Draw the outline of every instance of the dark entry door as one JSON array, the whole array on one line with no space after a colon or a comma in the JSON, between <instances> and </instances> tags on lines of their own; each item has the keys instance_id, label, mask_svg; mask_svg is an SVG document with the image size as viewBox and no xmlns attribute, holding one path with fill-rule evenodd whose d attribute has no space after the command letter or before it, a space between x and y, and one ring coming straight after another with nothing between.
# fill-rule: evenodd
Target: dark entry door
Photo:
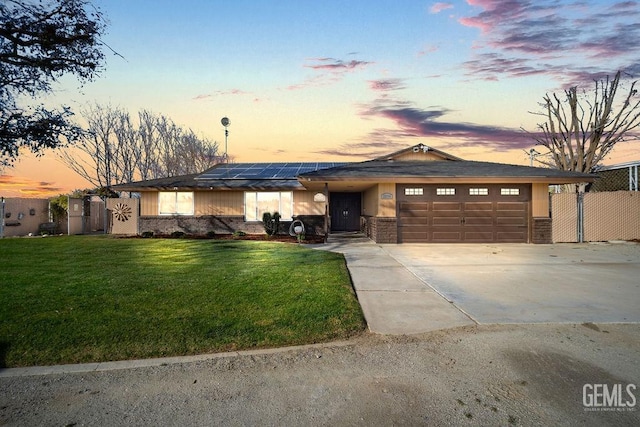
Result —
<instances>
[{"instance_id":1,"label":"dark entry door","mask_svg":"<svg viewBox=\"0 0 640 427\"><path fill-rule=\"evenodd\" d=\"M360 231L361 200L361 193L330 193L330 200L331 231Z\"/></svg>"}]
</instances>

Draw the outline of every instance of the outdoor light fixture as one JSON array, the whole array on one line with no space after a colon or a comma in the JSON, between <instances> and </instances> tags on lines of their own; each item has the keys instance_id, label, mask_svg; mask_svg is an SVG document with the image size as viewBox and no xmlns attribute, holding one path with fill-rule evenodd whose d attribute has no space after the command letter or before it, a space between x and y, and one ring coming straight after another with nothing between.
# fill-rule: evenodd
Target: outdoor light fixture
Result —
<instances>
[{"instance_id":1,"label":"outdoor light fixture","mask_svg":"<svg viewBox=\"0 0 640 427\"><path fill-rule=\"evenodd\" d=\"M224 126L225 130L225 145L224 159L228 164L228 133L229 135L228 126L230 125L230 121L228 117L224 116L221 120L221 124Z\"/></svg>"}]
</instances>

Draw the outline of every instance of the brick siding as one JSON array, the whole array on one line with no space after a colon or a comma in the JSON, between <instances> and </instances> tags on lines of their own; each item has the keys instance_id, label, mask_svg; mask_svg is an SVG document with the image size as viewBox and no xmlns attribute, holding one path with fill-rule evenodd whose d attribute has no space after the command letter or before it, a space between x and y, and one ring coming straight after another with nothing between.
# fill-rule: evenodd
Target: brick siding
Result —
<instances>
[{"instance_id":1,"label":"brick siding","mask_svg":"<svg viewBox=\"0 0 640 427\"><path fill-rule=\"evenodd\" d=\"M250 234L264 234L265 232L262 222L258 221L254 222L244 222L244 216L141 216L139 229L141 233L152 232L156 235L168 235L174 232L182 232L191 235L205 235L210 232L218 234L232 234L237 231L241 231ZM305 226L305 234L308 236L324 234L324 217L319 215L315 216L301 216L294 218L301 220ZM288 234L288 232L291 221L281 221L279 234Z\"/></svg>"},{"instance_id":2,"label":"brick siding","mask_svg":"<svg viewBox=\"0 0 640 427\"><path fill-rule=\"evenodd\" d=\"M397 218L393 217L369 217L364 217L364 224L363 229L367 236L377 243L398 243L397 231Z\"/></svg>"},{"instance_id":3,"label":"brick siding","mask_svg":"<svg viewBox=\"0 0 640 427\"><path fill-rule=\"evenodd\" d=\"M532 224L532 243L537 244L548 244L552 243L552 218L535 218L534 216Z\"/></svg>"}]
</instances>

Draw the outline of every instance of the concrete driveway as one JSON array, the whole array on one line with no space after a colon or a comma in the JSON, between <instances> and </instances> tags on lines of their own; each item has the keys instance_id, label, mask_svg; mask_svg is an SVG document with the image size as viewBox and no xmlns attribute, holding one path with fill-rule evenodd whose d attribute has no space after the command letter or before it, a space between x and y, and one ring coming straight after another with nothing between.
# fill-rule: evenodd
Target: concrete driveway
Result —
<instances>
[{"instance_id":1,"label":"concrete driveway","mask_svg":"<svg viewBox=\"0 0 640 427\"><path fill-rule=\"evenodd\" d=\"M545 245L521 244L419 244L381 245L368 242L335 245L330 250L344 253L360 301L371 331L386 334L417 333L469 324L520 323L640 323L640 243L563 244Z\"/></svg>"},{"instance_id":2,"label":"concrete driveway","mask_svg":"<svg viewBox=\"0 0 640 427\"><path fill-rule=\"evenodd\" d=\"M382 248L393 258L478 323L573 323L594 322L619 323L640 322L640 245L625 243L605 243L601 244L571 244L537 245L518 244L462 245L389 245Z\"/></svg>"}]
</instances>

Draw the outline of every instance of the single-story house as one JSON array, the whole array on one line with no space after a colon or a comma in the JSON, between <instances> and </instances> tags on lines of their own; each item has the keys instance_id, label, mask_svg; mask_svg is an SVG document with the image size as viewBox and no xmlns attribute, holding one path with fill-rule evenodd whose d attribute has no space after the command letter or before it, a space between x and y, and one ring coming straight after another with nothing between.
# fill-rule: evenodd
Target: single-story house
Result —
<instances>
[{"instance_id":1,"label":"single-story house","mask_svg":"<svg viewBox=\"0 0 640 427\"><path fill-rule=\"evenodd\" d=\"M311 163L239 163L219 164L199 174L149 180L117 185L112 190L140 193L139 233L147 231L163 234L179 231L193 234L246 232L263 234L262 213L278 211L281 215L284 233L293 220L301 220L306 228L306 233L324 235L337 232L360 231L379 243L428 242L506 242L551 243L551 221L549 205L549 185L593 182L595 175L516 165L464 160L423 144L419 144L369 161L348 163L315 162Z\"/></svg>"}]
</instances>

